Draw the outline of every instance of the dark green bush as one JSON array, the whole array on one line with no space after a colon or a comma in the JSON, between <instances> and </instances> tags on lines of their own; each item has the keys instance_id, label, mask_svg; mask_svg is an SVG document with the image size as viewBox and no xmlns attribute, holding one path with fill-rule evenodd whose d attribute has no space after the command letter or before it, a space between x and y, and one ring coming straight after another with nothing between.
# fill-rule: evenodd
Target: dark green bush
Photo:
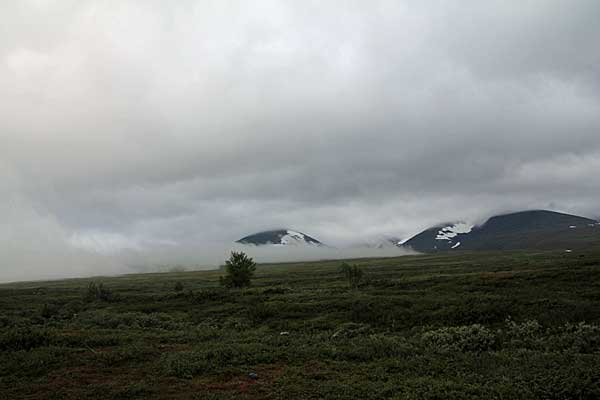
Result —
<instances>
[{"instance_id":1,"label":"dark green bush","mask_svg":"<svg viewBox=\"0 0 600 400\"><path fill-rule=\"evenodd\" d=\"M208 289L203 289L197 292L187 292L186 296L191 299L191 301L197 304L200 304L208 302L223 302L232 301L234 297L231 292L223 288L206 288Z\"/></svg>"},{"instance_id":2,"label":"dark green bush","mask_svg":"<svg viewBox=\"0 0 600 400\"><path fill-rule=\"evenodd\" d=\"M35 348L48 346L50 344L52 337L47 330L30 327L28 328L16 328L4 330L0 335L0 350L16 351L21 350L29 350Z\"/></svg>"},{"instance_id":3,"label":"dark green bush","mask_svg":"<svg viewBox=\"0 0 600 400\"><path fill-rule=\"evenodd\" d=\"M339 268L340 272L343 274L349 288L354 289L358 287L362 279L364 274L363 270L356 265L351 265L347 263L342 263Z\"/></svg>"},{"instance_id":4,"label":"dark green bush","mask_svg":"<svg viewBox=\"0 0 600 400\"><path fill-rule=\"evenodd\" d=\"M81 324L113 329L120 328L131 328L138 329L145 328L171 330L180 329L184 327L184 323L176 319L173 315L165 313L154 313L148 314L137 312L116 313L102 310L84 312L78 317L77 321Z\"/></svg>"},{"instance_id":5,"label":"dark green bush","mask_svg":"<svg viewBox=\"0 0 600 400\"><path fill-rule=\"evenodd\" d=\"M254 325L258 325L275 316L276 314L272 307L266 304L262 303L255 303L257 304L252 304L247 307L247 317L250 322Z\"/></svg>"},{"instance_id":6,"label":"dark green bush","mask_svg":"<svg viewBox=\"0 0 600 400\"><path fill-rule=\"evenodd\" d=\"M97 301L108 302L112 302L118 300L117 296L113 294L112 290L106 286L101 282L97 284L94 282L89 282L88 286L84 295L84 300L87 302Z\"/></svg>"},{"instance_id":7,"label":"dark green bush","mask_svg":"<svg viewBox=\"0 0 600 400\"><path fill-rule=\"evenodd\" d=\"M40 316L45 319L49 319L58 314L59 312L59 308L53 305L49 305L48 303L44 303L40 312Z\"/></svg>"},{"instance_id":8,"label":"dark green bush","mask_svg":"<svg viewBox=\"0 0 600 400\"><path fill-rule=\"evenodd\" d=\"M576 324L567 323L562 329L562 331L557 338L559 343L562 348L570 352L579 353L585 353L589 354L594 353L600 353L600 326L580 322Z\"/></svg>"},{"instance_id":9,"label":"dark green bush","mask_svg":"<svg viewBox=\"0 0 600 400\"><path fill-rule=\"evenodd\" d=\"M289 289L285 287L278 286L280 287L270 287L262 290L262 294L267 295L281 295L290 292L290 289Z\"/></svg>"}]
</instances>

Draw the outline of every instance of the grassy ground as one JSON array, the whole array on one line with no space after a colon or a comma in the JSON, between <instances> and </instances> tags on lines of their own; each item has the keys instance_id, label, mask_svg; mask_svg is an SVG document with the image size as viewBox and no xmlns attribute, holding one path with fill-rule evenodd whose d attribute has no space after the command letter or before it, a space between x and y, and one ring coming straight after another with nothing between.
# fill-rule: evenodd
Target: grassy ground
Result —
<instances>
[{"instance_id":1,"label":"grassy ground","mask_svg":"<svg viewBox=\"0 0 600 400\"><path fill-rule=\"evenodd\" d=\"M203 399L302 399L306 398L491 399L600 399L600 253L534 253L518 252L420 256L356 260L366 273L360 288L349 290L337 270L340 262L321 262L260 266L252 288L244 290L223 290L218 287L219 272L186 272L0 285L0 399L134 399L138 398ZM88 299L85 295L89 281L101 283L112 292L103 299ZM181 291L174 290L177 282L184 284ZM257 379L248 378L248 373L257 373Z\"/></svg>"}]
</instances>

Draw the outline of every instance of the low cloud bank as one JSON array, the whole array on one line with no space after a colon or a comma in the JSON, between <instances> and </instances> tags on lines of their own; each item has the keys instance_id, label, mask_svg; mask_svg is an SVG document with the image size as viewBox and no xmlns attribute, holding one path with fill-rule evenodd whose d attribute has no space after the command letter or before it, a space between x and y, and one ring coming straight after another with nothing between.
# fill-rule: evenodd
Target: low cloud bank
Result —
<instances>
[{"instance_id":1,"label":"low cloud bank","mask_svg":"<svg viewBox=\"0 0 600 400\"><path fill-rule=\"evenodd\" d=\"M27 203L26 199L16 196L4 199L0 206L0 215L3 215L3 222L0 226L0 241L2 245L0 253L0 282L48 279L53 279L104 274L118 274L126 271L118 261L111 257L104 257L100 253L87 251L70 245L68 241L69 232L51 215L43 214Z\"/></svg>"},{"instance_id":2,"label":"low cloud bank","mask_svg":"<svg viewBox=\"0 0 600 400\"><path fill-rule=\"evenodd\" d=\"M189 270L196 270L215 269L224 264L232 251L243 251L259 263L293 262L359 258L372 257L393 257L407 255L416 253L409 250L391 246L380 248L365 247L337 248L325 246L301 245L282 246L278 245L269 245L259 246L224 243L212 243L210 244L196 247L186 246L158 246L153 249L125 251L110 256L128 272L159 272L182 269Z\"/></svg>"},{"instance_id":3,"label":"low cloud bank","mask_svg":"<svg viewBox=\"0 0 600 400\"><path fill-rule=\"evenodd\" d=\"M41 213L21 199L14 199L3 204L2 214L10 216L0 228L0 238L2 245L0 256L0 283L19 281L40 280L150 272L158 272L180 269L191 270L214 269L222 265L232 251L244 251L260 263L321 260L366 257L384 257L406 255L409 251L391 246L382 249L364 247L342 248L304 245L292 246L251 246L220 242L196 244L190 243L184 244L168 241L147 241L123 235L87 234L83 235L71 232L60 224L54 217Z\"/></svg>"}]
</instances>

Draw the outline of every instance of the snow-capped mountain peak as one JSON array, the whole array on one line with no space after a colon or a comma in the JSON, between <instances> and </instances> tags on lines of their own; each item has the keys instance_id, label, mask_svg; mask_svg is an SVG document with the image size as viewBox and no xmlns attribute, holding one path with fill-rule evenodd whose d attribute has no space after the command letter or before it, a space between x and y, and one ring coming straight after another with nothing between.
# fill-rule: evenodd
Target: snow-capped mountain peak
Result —
<instances>
[{"instance_id":1,"label":"snow-capped mountain peak","mask_svg":"<svg viewBox=\"0 0 600 400\"><path fill-rule=\"evenodd\" d=\"M314 245L321 246L321 242L301 232L288 229L281 229L277 230L267 231L260 232L250 235L238 240L237 243L252 245L270 245L281 246Z\"/></svg>"}]
</instances>

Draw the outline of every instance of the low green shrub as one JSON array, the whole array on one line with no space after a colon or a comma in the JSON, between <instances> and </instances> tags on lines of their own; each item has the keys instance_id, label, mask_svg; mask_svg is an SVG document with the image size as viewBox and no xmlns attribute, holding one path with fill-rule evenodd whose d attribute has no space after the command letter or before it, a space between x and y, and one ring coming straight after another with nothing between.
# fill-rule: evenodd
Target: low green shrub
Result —
<instances>
[{"instance_id":1,"label":"low green shrub","mask_svg":"<svg viewBox=\"0 0 600 400\"><path fill-rule=\"evenodd\" d=\"M275 311L272 307L267 304L263 303L255 303L257 304L252 304L247 307L246 312L247 317L251 324L256 325L261 324L276 315Z\"/></svg>"},{"instance_id":2,"label":"low green shrub","mask_svg":"<svg viewBox=\"0 0 600 400\"><path fill-rule=\"evenodd\" d=\"M350 323L345 323L340 325L333 334L331 338L351 338L366 335L370 330L370 326L367 324L348 322Z\"/></svg>"},{"instance_id":3,"label":"low green shrub","mask_svg":"<svg viewBox=\"0 0 600 400\"><path fill-rule=\"evenodd\" d=\"M97 284L94 282L90 282L88 285L83 297L86 302L98 301L107 302L113 302L119 300L118 296L115 295L110 288L107 287L101 282Z\"/></svg>"},{"instance_id":4,"label":"low green shrub","mask_svg":"<svg viewBox=\"0 0 600 400\"><path fill-rule=\"evenodd\" d=\"M285 287L279 286L275 286L277 287L271 287L264 289L261 290L262 294L267 295L280 295L288 293L292 290L290 289Z\"/></svg>"},{"instance_id":5,"label":"low green shrub","mask_svg":"<svg viewBox=\"0 0 600 400\"><path fill-rule=\"evenodd\" d=\"M171 353L164 355L161 360L161 364L163 369L166 374L182 378L191 378L198 375L204 375L221 373L228 370L239 370L243 366L248 368L256 365L276 362L287 358L287 354L285 350L255 343L250 344L216 344L210 347L190 351Z\"/></svg>"},{"instance_id":6,"label":"low green shrub","mask_svg":"<svg viewBox=\"0 0 600 400\"><path fill-rule=\"evenodd\" d=\"M58 315L59 311L59 307L56 306L51 304L46 303L45 302L40 311L40 316L44 319L49 319L53 317L54 316Z\"/></svg>"},{"instance_id":7,"label":"low green shrub","mask_svg":"<svg viewBox=\"0 0 600 400\"><path fill-rule=\"evenodd\" d=\"M380 362L384 359L413 356L418 350L408 341L402 338L389 336L380 334L374 335L358 336L343 341L339 339L335 341L323 351L323 355L330 359L356 362Z\"/></svg>"},{"instance_id":8,"label":"low green shrub","mask_svg":"<svg viewBox=\"0 0 600 400\"><path fill-rule=\"evenodd\" d=\"M133 328L135 329L148 328L169 330L182 329L185 323L177 320L173 315L166 313L154 313L148 314L137 312L118 313L102 310L96 310L83 313L78 316L78 322L87 325L113 329L120 328Z\"/></svg>"},{"instance_id":9,"label":"low green shrub","mask_svg":"<svg viewBox=\"0 0 600 400\"><path fill-rule=\"evenodd\" d=\"M231 292L223 288L206 288L208 289L203 289L197 292L187 292L187 296L190 298L193 303L197 304L201 304L211 302L227 302L232 300L233 296Z\"/></svg>"},{"instance_id":10,"label":"low green shrub","mask_svg":"<svg viewBox=\"0 0 600 400\"><path fill-rule=\"evenodd\" d=\"M7 329L0 333L0 350L9 351L30 350L35 348L48 346L51 342L52 336L47 330L31 327L26 328L17 328Z\"/></svg>"},{"instance_id":11,"label":"low green shrub","mask_svg":"<svg viewBox=\"0 0 600 400\"><path fill-rule=\"evenodd\" d=\"M537 320L530 320L520 323L515 322L509 318L506 321L506 328L500 331L499 333L505 346L516 348L541 349L544 345L544 341L543 336L545 332L541 325Z\"/></svg>"},{"instance_id":12,"label":"low green shrub","mask_svg":"<svg viewBox=\"0 0 600 400\"><path fill-rule=\"evenodd\" d=\"M560 333L556 337L558 344L564 350L575 353L586 353L584 354L600 353L600 326L596 325L588 324L584 322L574 324L568 323L563 326Z\"/></svg>"},{"instance_id":13,"label":"low green shrub","mask_svg":"<svg viewBox=\"0 0 600 400\"><path fill-rule=\"evenodd\" d=\"M466 352L482 352L492 350L496 343L496 337L493 331L479 324L468 325L470 326L446 327L440 329L424 332L421 338L424 344L436 350L443 352L453 351Z\"/></svg>"}]
</instances>

